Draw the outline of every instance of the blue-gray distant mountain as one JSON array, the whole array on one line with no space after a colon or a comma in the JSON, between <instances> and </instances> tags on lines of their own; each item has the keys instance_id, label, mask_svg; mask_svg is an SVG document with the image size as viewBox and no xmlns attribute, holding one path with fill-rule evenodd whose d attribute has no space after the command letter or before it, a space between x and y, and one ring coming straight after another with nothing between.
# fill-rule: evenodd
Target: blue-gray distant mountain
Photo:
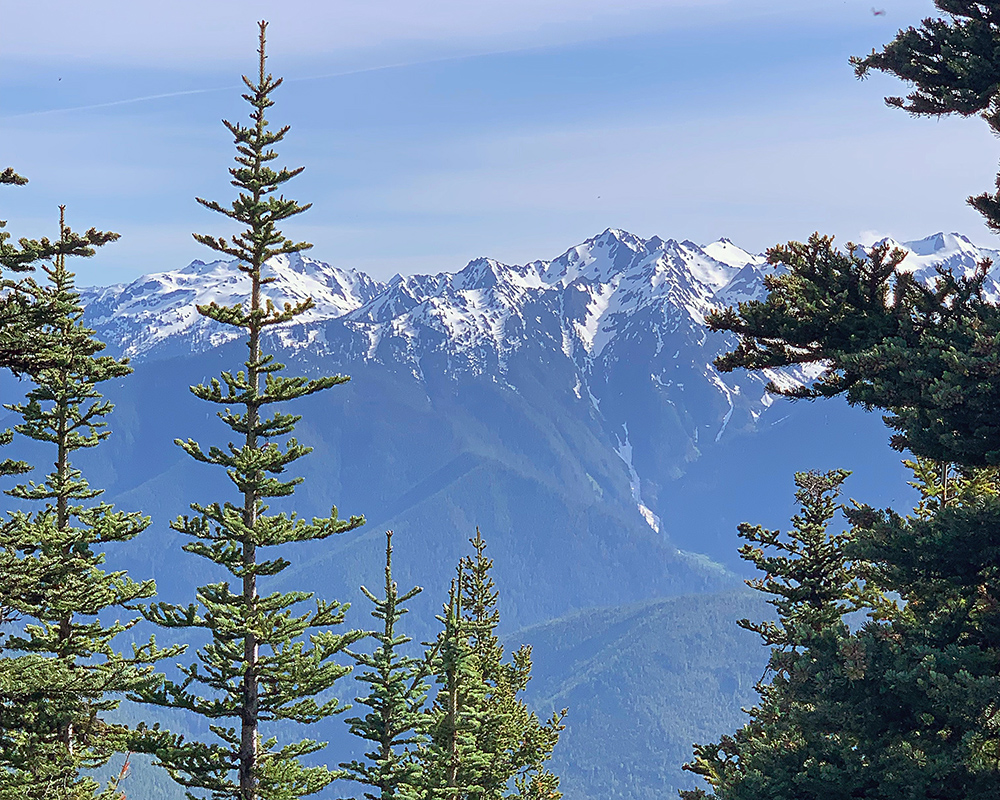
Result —
<instances>
[{"instance_id":1,"label":"blue-gray distant mountain","mask_svg":"<svg viewBox=\"0 0 1000 800\"><path fill-rule=\"evenodd\" d=\"M750 430L771 404L759 376L719 376L710 363L729 342L722 336L709 336L701 320L712 306L760 296L765 262L723 239L704 248L687 241L643 239L611 229L552 260L512 267L483 257L458 272L394 278L387 284L298 255L276 258L269 266L274 281L266 290L279 303L312 297L317 304L306 323L280 331L275 346L295 362L335 368L355 376L356 391L364 392L363 374L407 385L401 392L451 397L496 438L503 419L488 419L465 396L485 392L503 407L516 406L540 427L542 440L570 424L579 430L560 432L560 442L599 455L600 468L580 470L560 488L581 490L578 507L590 502L616 510L664 541L658 498L664 482L680 476L705 446L719 441L727 431ZM244 300L246 288L231 264L195 262L184 269L85 293L89 321L114 352L130 356L137 365L177 357L205 356L231 340L232 333L198 315L194 304ZM476 449L459 444L450 459L486 455L495 459L506 448L480 442ZM381 496L376 507L362 509L372 518L399 499ZM527 421L513 425L515 433L527 435L533 426ZM429 476L435 458L429 453L419 463ZM512 448L526 455L536 447L524 440ZM365 479L385 484L385 476L371 473ZM539 470L544 464L535 459L525 467ZM571 462L552 452L561 463L556 473Z\"/></svg>"},{"instance_id":2,"label":"blue-gray distant mountain","mask_svg":"<svg viewBox=\"0 0 1000 800\"><path fill-rule=\"evenodd\" d=\"M688 241L644 239L620 230L608 230L553 259L512 266L481 257L456 273L395 277L386 283L297 254L272 260L267 295L280 303L312 297L317 304L304 324L278 331L274 345L284 357L305 366L318 364L354 375L354 385L333 395L370 397L363 377L372 376L369 389L396 387L402 396L431 404L424 409L398 409L400 422L409 414L428 415L450 429L462 422L449 409L454 404L473 416L490 442L434 441L413 468L426 474L380 474L377 457L365 479L386 489L360 497L369 518L384 521L403 512L404 497L442 468L442 481L480 456L496 459L507 447L496 439L505 418L487 418L491 406L473 398L484 392L503 407L530 418L515 424L506 444L525 457L558 433L544 448L571 446L599 457L601 468L580 468L561 488L575 487L595 503L644 522L663 542L686 538L670 524L674 514L664 504L673 484L706 454L746 433L762 430L789 413L786 402L776 412L759 376L716 373L710 362L733 341L706 331L702 321L709 308L764 297L763 276L770 269L763 256L749 253L725 238L702 247ZM85 291L88 319L113 352L130 356L142 374L144 363L179 358L217 363L211 356L232 340L233 333L197 315L195 304L245 300L247 286L231 264L195 262L180 271L142 277L132 283ZM905 264L927 278L939 265L965 272L997 252L978 248L960 234L938 234L899 245L911 251ZM401 442L368 441L405 451L410 437L419 434L402 421ZM385 414L372 407L373 421L355 420L352 425L386 426ZM806 372L767 375L781 382L808 379ZM549 451L565 471L570 460ZM193 368L187 384L205 376ZM541 470L544 458L524 465ZM179 395L177 403L198 405ZM527 435L540 425L541 435Z\"/></svg>"},{"instance_id":3,"label":"blue-gray distant mountain","mask_svg":"<svg viewBox=\"0 0 1000 800\"><path fill-rule=\"evenodd\" d=\"M792 509L792 471L844 467L856 470L847 492L861 500L905 509L909 501L904 474L877 417L833 402L818 405L775 400L764 392L764 380L808 381L809 372L719 375L710 364L733 340L706 330L703 317L710 308L763 297L767 261L725 239L706 245L608 230L552 259L514 266L479 258L459 271L379 280L296 254L270 261L267 295L278 303L315 299L305 323L278 331L269 344L294 371L351 374L352 382L301 402L298 438L316 449L301 463L305 482L294 498L295 509L305 515L325 513L335 503L343 514L365 514L369 523L359 531L301 550L282 580L339 599L359 600L358 584L378 584L384 528L394 528L399 584L426 586L409 617L415 637L428 636L455 563L479 525L496 562L504 626L538 638L538 699L555 704L593 692L600 708L656 708L657 723L629 734L629 758L599 743L623 737L629 721L571 713L567 741L580 751L559 756L575 798L654 797L677 782L683 741L730 731L761 662L752 636L732 627L751 601L732 593L740 584L735 525L744 520L784 526ZM232 495L223 480L190 460L172 442L178 436L216 445L227 439L212 410L186 388L242 362L246 346L196 313L196 303L242 301L248 288L231 264L195 262L183 269L84 292L88 322L114 353L131 357L136 373L110 389L113 435L86 466L120 507L141 509L155 520L137 547L116 556L139 577L156 577L163 599L188 601L193 585L218 578L180 550L181 541L166 525L192 502L212 502ZM927 278L940 265L963 272L995 254L954 233L903 244L910 252L905 265ZM662 663L664 652L693 630L703 637L684 659ZM610 645L628 656L628 669L608 672L597 655ZM577 646L565 638L582 619L600 633ZM654 648L638 640L668 626L673 614L679 627ZM728 703L716 716L698 720L678 708L707 708ZM365 603L353 608L353 625L367 625ZM666 675L652 690L635 676Z\"/></svg>"}]
</instances>

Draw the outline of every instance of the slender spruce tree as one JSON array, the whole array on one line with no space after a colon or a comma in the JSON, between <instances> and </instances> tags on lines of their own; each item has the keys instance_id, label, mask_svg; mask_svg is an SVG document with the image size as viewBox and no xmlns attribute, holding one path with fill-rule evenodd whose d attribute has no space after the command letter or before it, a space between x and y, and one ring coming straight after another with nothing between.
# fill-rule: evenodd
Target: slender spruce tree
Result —
<instances>
[{"instance_id":1,"label":"slender spruce tree","mask_svg":"<svg viewBox=\"0 0 1000 800\"><path fill-rule=\"evenodd\" d=\"M59 313L46 303L49 294L34 281L29 274L39 262L65 256L91 257L96 248L117 240L118 234L91 229L82 235L64 227L58 240L20 238L16 244L11 242L11 234L6 230L7 220L0 220L0 369L6 369L17 375L31 374L54 362L49 358L56 346L51 336L51 327ZM24 461L6 459L0 462L0 476L18 475L30 471L30 466ZM8 166L0 174L0 185L23 186L29 181ZM13 441L13 430L2 430L0 434L0 447ZM3 600L0 595L0 623L5 615Z\"/></svg>"},{"instance_id":2,"label":"slender spruce tree","mask_svg":"<svg viewBox=\"0 0 1000 800\"><path fill-rule=\"evenodd\" d=\"M261 349L264 331L297 318L313 305L312 299L279 308L262 296L262 288L275 279L263 275L266 259L307 249L310 245L285 238L276 225L309 208L274 192L303 170L269 167L289 127L270 130L265 111L272 105L271 94L282 82L265 71L265 21L259 24L259 72L255 81L244 76L252 125L225 122L238 150L230 174L239 194L229 207L199 198L201 205L246 226L229 240L195 233L195 240L236 260L234 268L249 282L250 304L198 306L202 316L245 332L248 354L242 370L191 388L196 397L223 408L218 415L241 441L204 449L191 439L177 442L196 461L225 469L240 500L191 505L196 515L179 517L171 526L192 538L183 548L220 566L232 578L198 588L196 602L184 607L160 602L147 609L148 619L167 628L205 630L210 641L197 651L198 662L181 668L184 677L142 695L146 702L186 710L207 718L217 741L208 743L165 737L154 748L157 759L181 785L207 791L216 800L288 800L317 792L341 774L322 765L306 766L301 758L321 751L323 744L309 739L285 744L262 732L261 725L273 722L315 723L341 709L328 691L349 669L334 658L364 635L359 631L333 632L344 623L345 605L318 599L312 612L301 607L313 595L301 591L260 593L260 583L290 566L283 554L264 559L264 552L298 542L321 539L361 526L363 517L339 518L335 507L329 517L306 521L291 513L268 513L267 499L290 497L301 478L281 478L287 467L311 450L290 436L299 417L268 408L345 383L349 378L339 375L311 379L281 376L283 367Z\"/></svg>"},{"instance_id":3,"label":"slender spruce tree","mask_svg":"<svg viewBox=\"0 0 1000 800\"><path fill-rule=\"evenodd\" d=\"M858 661L865 653L852 637L843 617L847 614L883 603L875 587L864 583L852 568L847 551L851 533L829 530L840 505L836 501L848 472L834 471L826 474L798 473L795 478L800 509L788 534L745 523L739 526L739 536L749 542L740 549L740 555L765 576L746 583L768 596L777 613L777 621L739 620L739 626L759 634L771 651L766 678L756 686L761 701L748 711L751 721L732 736L725 736L717 743L695 746L695 760L684 767L708 780L718 798L803 798L868 797L874 774L865 774L870 752L853 722L850 703L843 703L842 690L865 671ZM701 789L679 793L687 800L707 797Z\"/></svg>"},{"instance_id":4,"label":"slender spruce tree","mask_svg":"<svg viewBox=\"0 0 1000 800\"><path fill-rule=\"evenodd\" d=\"M447 601L438 620L443 625L436 642L428 645L427 661L434 667L434 680L439 685L432 704L427 711L427 725L428 741L415 753L420 767L421 783L419 796L426 799L479 797L484 794L483 775L486 769L488 756L477 746L478 733L482 727L486 690L479 664L473 656L462 614L463 571L460 563L457 576L451 584Z\"/></svg>"},{"instance_id":5,"label":"slender spruce tree","mask_svg":"<svg viewBox=\"0 0 1000 800\"><path fill-rule=\"evenodd\" d=\"M415 747L425 742L424 729L427 717L422 713L428 692L426 660L405 654L402 649L413 640L398 632L397 625L408 610L402 605L423 591L418 586L400 595L392 574L392 532L387 530L384 597L380 599L362 585L361 590L374 606L371 615L382 623L382 629L369 635L378 643L372 654L351 653L357 665L365 669L354 678L369 686L371 692L355 701L370 710L365 716L346 719L352 734L362 739L373 749L365 753L365 761L355 760L339 765L348 772L347 778L372 788L364 792L367 800L413 800L419 796L420 764L412 757Z\"/></svg>"},{"instance_id":6,"label":"slender spruce tree","mask_svg":"<svg viewBox=\"0 0 1000 800\"><path fill-rule=\"evenodd\" d=\"M34 385L23 403L6 406L22 418L15 431L55 449L54 469L41 483L20 484L6 493L23 501L45 504L40 512L14 511L0 529L0 573L4 578L4 604L26 627L6 639L0 669L0 798L80 798L118 796L111 788L104 790L83 771L105 764L113 754L131 751L135 735L127 727L107 720L124 694L153 684L152 664L178 650L160 651L152 640L126 656L115 649L114 640L135 625L139 618L130 619L134 602L155 595L153 581L134 582L122 571L108 572L103 569L105 546L131 540L150 523L140 513L116 511L110 504L95 501L103 491L92 487L71 460L77 451L95 447L110 435L105 419L112 409L97 388L100 383L130 374L127 363L99 353L105 347L81 321L83 311L62 251L44 268L48 281L43 285L32 284L33 301L45 307L50 320L40 332L51 345L44 367L30 372ZM58 250L74 239L61 211ZM126 621L107 622L108 611L124 616Z\"/></svg>"},{"instance_id":7,"label":"slender spruce tree","mask_svg":"<svg viewBox=\"0 0 1000 800\"><path fill-rule=\"evenodd\" d=\"M497 604L499 595L491 574L493 562L485 555L486 543L477 527L476 537L470 541L476 553L461 560L440 621L444 627L428 659L433 663L439 688L428 714L429 742L416 752L423 769L422 796L429 798L559 798L558 778L545 767L559 738L565 710L542 722L520 697L531 677L531 649L525 644L507 660L496 631L500 619Z\"/></svg>"}]
</instances>

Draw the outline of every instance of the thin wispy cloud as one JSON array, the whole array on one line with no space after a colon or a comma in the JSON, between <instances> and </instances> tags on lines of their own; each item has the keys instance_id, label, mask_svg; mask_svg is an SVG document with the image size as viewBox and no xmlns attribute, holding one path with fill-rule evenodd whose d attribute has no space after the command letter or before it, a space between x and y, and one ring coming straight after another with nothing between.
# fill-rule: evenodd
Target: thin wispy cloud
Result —
<instances>
[{"instance_id":1,"label":"thin wispy cloud","mask_svg":"<svg viewBox=\"0 0 1000 800\"><path fill-rule=\"evenodd\" d=\"M170 92L89 104L31 111L1 116L1 120L10 120L34 117L123 106L185 96L215 93L225 91L230 91L238 86L230 86Z\"/></svg>"},{"instance_id":2,"label":"thin wispy cloud","mask_svg":"<svg viewBox=\"0 0 1000 800\"><path fill-rule=\"evenodd\" d=\"M285 84L292 84L335 79L399 69L461 61L475 58L516 54L529 52L539 48L529 47L496 50L480 53L448 56L390 63L367 67L329 72L320 74L281 78ZM8 120L124 106L174 98L240 90L246 90L243 84L232 84L226 86L166 92L93 103L37 110L4 115L0 115L0 120Z\"/></svg>"}]
</instances>

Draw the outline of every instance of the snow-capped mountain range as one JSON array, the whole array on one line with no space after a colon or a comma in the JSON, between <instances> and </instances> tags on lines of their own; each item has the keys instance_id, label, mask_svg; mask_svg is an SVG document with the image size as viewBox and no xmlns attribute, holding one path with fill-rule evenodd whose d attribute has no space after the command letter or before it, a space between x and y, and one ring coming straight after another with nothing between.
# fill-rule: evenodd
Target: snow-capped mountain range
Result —
<instances>
[{"instance_id":1,"label":"snow-capped mountain range","mask_svg":"<svg viewBox=\"0 0 1000 800\"><path fill-rule=\"evenodd\" d=\"M765 297L763 277L771 268L763 255L750 253L726 238L704 245L656 237L648 239L611 228L550 260L511 266L486 257L475 260L458 272L394 277L387 283L298 254L277 257L268 262L265 295L278 303L312 297L316 305L301 321L276 330L277 346L350 373L359 364L377 364L409 372L419 382L430 376L486 378L517 390L519 379L510 375L511 358L552 365L549 392L565 391L594 408L629 471L636 500L645 515L629 432L642 429L636 408L650 404L673 407L688 444L697 449L702 436L718 441L728 429L752 427L773 403L763 386L766 378L782 383L809 381L819 369L814 366L782 373L720 375L712 366L713 357L734 344L729 336L708 333L703 320L709 309ZM110 350L138 361L203 352L235 339L238 334L198 315L196 304L246 302L249 280L228 262L194 262L181 270L144 276L129 284L82 290L87 319ZM967 273L986 257L1000 262L1000 252L976 247L964 235L940 233L922 240L901 243L884 240L909 252L903 265L928 280L940 266ZM991 279L988 291L1000 299L1000 283Z\"/></svg>"},{"instance_id":2,"label":"snow-capped mountain range","mask_svg":"<svg viewBox=\"0 0 1000 800\"><path fill-rule=\"evenodd\" d=\"M608 230L551 260L511 266L488 258L476 259L459 272L395 277L387 283L298 254L276 257L267 264L268 275L276 280L264 288L264 295L276 301L296 301L312 296L316 306L300 321L311 330L324 321L340 319L355 331L365 331L372 353L383 336L401 336L415 344L422 331L438 331L458 350L486 345L503 354L518 346L514 328L524 332L531 328L523 318L524 308L546 294L583 291L588 297L566 316L564 348L577 347L589 355L599 355L630 314L651 303L665 301L699 323L710 307L759 295L760 272L766 268L763 257L750 254L726 239L701 247L689 241L644 239L620 230ZM195 262L180 270L143 276L130 283L82 291L88 319L110 346L134 359L148 358L166 345L184 342L185 348L199 352L219 345L237 335L199 316L195 305L213 302L229 304L248 301L248 280L227 261Z\"/></svg>"},{"instance_id":3,"label":"snow-capped mountain range","mask_svg":"<svg viewBox=\"0 0 1000 800\"><path fill-rule=\"evenodd\" d=\"M419 350L421 336L446 340L456 352L486 346L501 356L517 348L532 328L523 311L548 295L561 297L561 349L596 357L627 327L628 318L651 304L667 305L699 325L710 308L764 297L763 276L770 268L762 254L751 254L726 238L701 246L688 241L644 239L622 230L610 229L551 260L511 266L488 258L475 259L459 272L395 277L385 284L353 269L344 269L298 254L276 257L266 264L269 276L276 279L264 288L264 296L280 302L313 298L316 306L300 321L313 335L282 336L287 345L315 340L315 328L337 318L350 329L364 333L369 345L367 357L374 358L383 337L400 337ZM129 283L82 290L88 320L112 349L139 361L182 342L185 352L209 350L238 335L199 316L195 306L212 302L227 304L248 301L248 279L226 261L194 262L180 270L143 276ZM941 233L916 241L881 240L909 251L903 266L928 280L940 266L965 274L986 257L1000 265L1000 251L978 247L959 233ZM1000 297L1000 269L992 269L987 291Z\"/></svg>"},{"instance_id":4,"label":"snow-capped mountain range","mask_svg":"<svg viewBox=\"0 0 1000 800\"><path fill-rule=\"evenodd\" d=\"M706 245L655 237L647 239L611 228L552 259L511 266L486 257L475 260L458 272L394 277L385 284L355 270L342 269L296 253L270 260L265 295L278 303L312 297L316 305L301 321L278 329L274 346L349 374L368 364L410 375L410 380L486 380L519 393L528 382L540 380L549 396L561 396L594 418L627 470L634 502L654 531L660 528L654 502L664 476L730 431L753 429L774 401L764 390L765 379L791 383L811 380L819 368L761 375L739 373L720 375L711 364L715 356L733 345L732 337L707 331L703 317L712 308L765 297L763 277L771 268L765 260L724 238ZM111 350L139 362L208 351L239 335L198 315L196 304L246 302L249 280L228 262L194 262L181 270L144 276L129 284L82 290L87 319ZM919 241L887 242L908 251L904 266L928 280L940 266L967 273L985 257L1000 262L1000 252L976 247L964 235L940 233ZM987 290L1000 299L1000 283L992 279Z\"/></svg>"}]
</instances>

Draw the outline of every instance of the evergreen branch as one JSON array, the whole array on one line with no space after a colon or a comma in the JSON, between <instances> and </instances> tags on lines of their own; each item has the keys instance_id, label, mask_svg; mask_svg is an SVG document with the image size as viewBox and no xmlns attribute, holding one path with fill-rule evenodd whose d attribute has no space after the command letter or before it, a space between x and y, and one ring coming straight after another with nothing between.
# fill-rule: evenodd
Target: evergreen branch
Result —
<instances>
[{"instance_id":1,"label":"evergreen branch","mask_svg":"<svg viewBox=\"0 0 1000 800\"><path fill-rule=\"evenodd\" d=\"M8 167L1 171L0 172L0 185L24 185L28 183L28 179L16 173L12 167Z\"/></svg>"}]
</instances>

